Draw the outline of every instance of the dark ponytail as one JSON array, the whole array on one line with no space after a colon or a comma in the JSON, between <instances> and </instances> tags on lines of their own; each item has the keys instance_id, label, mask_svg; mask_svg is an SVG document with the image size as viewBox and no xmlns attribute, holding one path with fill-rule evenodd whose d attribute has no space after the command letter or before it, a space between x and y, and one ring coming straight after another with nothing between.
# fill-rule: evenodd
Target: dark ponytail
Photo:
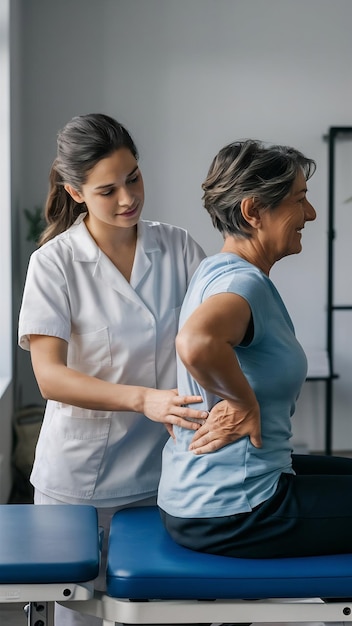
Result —
<instances>
[{"instance_id":1,"label":"dark ponytail","mask_svg":"<svg viewBox=\"0 0 352 626\"><path fill-rule=\"evenodd\" d=\"M65 189L62 178L55 168L56 161L53 162L49 177L49 190L45 206L44 214L47 224L47 226L41 235L38 242L39 246L44 244L58 234L68 229L74 222L80 213L85 212L86 208L84 203L77 203Z\"/></svg>"}]
</instances>

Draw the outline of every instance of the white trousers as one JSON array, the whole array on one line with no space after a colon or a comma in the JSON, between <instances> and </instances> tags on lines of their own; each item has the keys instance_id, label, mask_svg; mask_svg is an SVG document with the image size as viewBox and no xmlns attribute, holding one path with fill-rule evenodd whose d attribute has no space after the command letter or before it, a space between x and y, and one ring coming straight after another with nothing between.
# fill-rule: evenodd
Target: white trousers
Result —
<instances>
[{"instance_id":1,"label":"white trousers","mask_svg":"<svg viewBox=\"0 0 352 626\"><path fill-rule=\"evenodd\" d=\"M111 519L116 511L134 506L148 506L156 504L156 497L150 497L124 506L109 508L97 508L99 526L104 529L104 535L101 558L101 565L99 575L95 581L94 585L97 590L105 591L106 587L105 585L108 541ZM82 614L57 604L55 608L55 626L102 626L102 619L92 616ZM50 497L35 490L34 499L34 504L44 504L61 505L65 502Z\"/></svg>"}]
</instances>

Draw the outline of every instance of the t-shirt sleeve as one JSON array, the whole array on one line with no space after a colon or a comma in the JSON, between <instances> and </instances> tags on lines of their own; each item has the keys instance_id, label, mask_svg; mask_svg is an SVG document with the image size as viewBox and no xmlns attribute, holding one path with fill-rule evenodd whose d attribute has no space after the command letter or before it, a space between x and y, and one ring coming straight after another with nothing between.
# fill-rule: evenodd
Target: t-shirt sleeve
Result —
<instances>
[{"instance_id":1,"label":"t-shirt sleeve","mask_svg":"<svg viewBox=\"0 0 352 626\"><path fill-rule=\"evenodd\" d=\"M225 273L219 277L209 285L205 293L205 297L222 293L232 293L242 296L248 303L251 310L253 322L253 336L251 345L260 340L265 330L264 312L266 309L265 305L268 295L268 287L264 276L258 271L254 269L241 269L235 272Z\"/></svg>"},{"instance_id":2,"label":"t-shirt sleeve","mask_svg":"<svg viewBox=\"0 0 352 626\"><path fill-rule=\"evenodd\" d=\"M34 334L47 335L61 338L69 342L70 334L70 312L67 289L67 285L63 271L53 260L39 250L32 254L29 264L27 274L19 317L18 336L18 342L20 347L26 350L30 349L29 335Z\"/></svg>"}]
</instances>

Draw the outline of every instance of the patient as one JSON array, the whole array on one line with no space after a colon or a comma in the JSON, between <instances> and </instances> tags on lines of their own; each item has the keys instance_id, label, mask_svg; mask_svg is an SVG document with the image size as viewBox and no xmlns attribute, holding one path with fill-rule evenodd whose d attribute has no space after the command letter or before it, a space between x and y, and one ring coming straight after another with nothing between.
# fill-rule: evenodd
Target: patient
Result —
<instances>
[{"instance_id":1,"label":"patient","mask_svg":"<svg viewBox=\"0 0 352 626\"><path fill-rule=\"evenodd\" d=\"M170 439L164 449L158 503L165 526L175 541L191 549L223 555L250 558L287 557L352 552L352 460L332 457L291 455L291 423L296 401L307 372L306 356L295 336L293 324L282 300L269 276L272 266L285 256L300 253L304 226L316 218L316 211L307 199L307 181L315 171L315 162L292 147L268 145L248 139L225 146L214 158L203 186L203 201L215 228L223 234L224 244L219 253L202 261L191 282L182 308L176 345L178 354L178 388L180 394L202 396L205 402L200 406L208 411L222 398L224 406L236 411L238 420L261 419L262 447L257 449L246 436L208 455L192 452L192 432L180 427L175 428L176 442Z\"/></svg>"}]
</instances>

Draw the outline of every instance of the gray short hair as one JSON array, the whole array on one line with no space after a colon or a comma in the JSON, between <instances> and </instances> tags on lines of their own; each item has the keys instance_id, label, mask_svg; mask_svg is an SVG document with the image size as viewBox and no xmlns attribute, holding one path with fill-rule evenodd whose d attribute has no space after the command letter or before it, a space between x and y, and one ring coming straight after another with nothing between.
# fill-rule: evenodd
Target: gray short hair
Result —
<instances>
[{"instance_id":1,"label":"gray short hair","mask_svg":"<svg viewBox=\"0 0 352 626\"><path fill-rule=\"evenodd\" d=\"M245 140L231 143L221 149L212 162L207 177L202 185L204 206L210 215L215 228L225 235L226 233L247 238L251 238L251 227L244 219L241 212L241 201L246 197L253 197L258 204L269 209L275 209L288 194L299 172L302 171L307 181L312 176L316 168L315 161L304 156L300 151L288 146L263 144L264 142L253 140Z\"/></svg>"}]
</instances>

